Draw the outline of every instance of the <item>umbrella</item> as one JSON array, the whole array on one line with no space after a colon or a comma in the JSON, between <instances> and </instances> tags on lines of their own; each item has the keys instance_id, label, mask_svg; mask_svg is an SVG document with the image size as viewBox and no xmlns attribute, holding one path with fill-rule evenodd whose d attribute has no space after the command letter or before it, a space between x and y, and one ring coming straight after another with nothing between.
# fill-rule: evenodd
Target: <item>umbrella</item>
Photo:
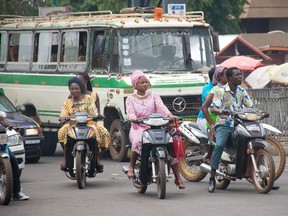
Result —
<instances>
[{"instance_id":1,"label":"umbrella","mask_svg":"<svg viewBox=\"0 0 288 216\"><path fill-rule=\"evenodd\" d=\"M264 66L256 69L249 74L245 80L251 87L251 88L256 89L262 88L266 86L270 81L270 69L271 71L274 67L278 67L275 65L267 65L269 66Z\"/></svg>"},{"instance_id":2,"label":"umbrella","mask_svg":"<svg viewBox=\"0 0 288 216\"><path fill-rule=\"evenodd\" d=\"M288 84L288 63L283 63L285 64L282 64L278 66L273 67L270 71L270 77L271 81L281 83Z\"/></svg>"},{"instance_id":3,"label":"umbrella","mask_svg":"<svg viewBox=\"0 0 288 216\"><path fill-rule=\"evenodd\" d=\"M253 58L245 56L234 56L230 58L221 63L221 67L222 66L229 68L232 67L236 67L242 70L252 71L259 67L264 66L261 62Z\"/></svg>"}]
</instances>

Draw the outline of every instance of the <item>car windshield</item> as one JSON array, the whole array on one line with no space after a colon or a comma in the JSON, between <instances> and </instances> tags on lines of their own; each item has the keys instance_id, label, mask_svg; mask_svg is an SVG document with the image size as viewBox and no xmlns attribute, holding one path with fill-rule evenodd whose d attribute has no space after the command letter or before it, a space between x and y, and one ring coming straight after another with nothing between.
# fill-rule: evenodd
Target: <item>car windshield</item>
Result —
<instances>
[{"instance_id":1,"label":"car windshield","mask_svg":"<svg viewBox=\"0 0 288 216\"><path fill-rule=\"evenodd\" d=\"M16 108L14 106L7 98L7 97L1 94L0 95L0 111L9 112L16 112Z\"/></svg>"},{"instance_id":2,"label":"car windshield","mask_svg":"<svg viewBox=\"0 0 288 216\"><path fill-rule=\"evenodd\" d=\"M119 43L120 65L119 65L123 72L130 72L136 69L153 73L169 72L174 73L178 71L181 72L186 72L201 71L202 68L213 66L215 63L210 34L208 28L200 27L194 27L196 28L162 29L123 29L119 31Z\"/></svg>"}]
</instances>

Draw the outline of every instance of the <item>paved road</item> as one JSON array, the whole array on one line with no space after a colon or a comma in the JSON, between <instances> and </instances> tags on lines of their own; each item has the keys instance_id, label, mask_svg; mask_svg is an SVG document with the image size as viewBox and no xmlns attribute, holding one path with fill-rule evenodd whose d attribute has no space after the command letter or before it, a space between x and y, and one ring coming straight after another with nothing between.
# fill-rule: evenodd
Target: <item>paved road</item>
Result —
<instances>
[{"instance_id":1,"label":"paved road","mask_svg":"<svg viewBox=\"0 0 288 216\"><path fill-rule=\"evenodd\" d=\"M7 216L92 216L96 215L113 216L129 216L135 215L140 216L144 215L171 216L169 215L194 216L214 216L218 215L225 216L250 216L267 215L280 216L288 214L288 172L286 167L285 172L276 183L281 189L273 191L266 195L259 194L252 185L245 180L233 182L227 189L222 191L218 190L213 194L207 193L208 176L202 182L196 183L185 182L187 188L181 191L177 190L172 178L168 184L166 200L158 200L156 192L156 185L149 186L146 194L138 194L135 189L127 178L121 171L122 166L129 163L119 163L108 160L104 160L105 169L103 174L99 174L93 179L89 179L85 189L79 190L75 181L69 180L59 169L59 162L62 156L59 149L56 153L53 157L42 157L39 163L35 164L27 164L22 175L22 186L24 190L30 197L30 201L11 201L10 206L0 206L0 216Z\"/></svg>"}]
</instances>

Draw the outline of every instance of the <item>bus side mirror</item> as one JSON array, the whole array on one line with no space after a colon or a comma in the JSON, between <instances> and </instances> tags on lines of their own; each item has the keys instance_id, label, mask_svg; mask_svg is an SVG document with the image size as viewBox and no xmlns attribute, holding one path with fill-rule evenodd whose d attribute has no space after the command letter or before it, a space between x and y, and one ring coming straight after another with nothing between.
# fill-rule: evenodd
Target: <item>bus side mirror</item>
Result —
<instances>
[{"instance_id":1,"label":"bus side mirror","mask_svg":"<svg viewBox=\"0 0 288 216\"><path fill-rule=\"evenodd\" d=\"M214 52L219 52L220 51L219 40L218 33L213 31L212 30L212 34L213 48Z\"/></svg>"}]
</instances>

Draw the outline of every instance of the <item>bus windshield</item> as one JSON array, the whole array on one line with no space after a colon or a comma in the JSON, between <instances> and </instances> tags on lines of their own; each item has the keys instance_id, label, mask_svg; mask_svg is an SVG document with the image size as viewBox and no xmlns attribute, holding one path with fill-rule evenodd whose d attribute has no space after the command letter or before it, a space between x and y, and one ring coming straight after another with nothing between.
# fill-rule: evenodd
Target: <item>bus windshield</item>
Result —
<instances>
[{"instance_id":1,"label":"bus windshield","mask_svg":"<svg viewBox=\"0 0 288 216\"><path fill-rule=\"evenodd\" d=\"M147 29L143 28L133 29L123 29L119 31L119 43L120 65L119 65L123 72L130 72L138 69L149 72L170 72L174 73L178 71L183 72L201 71L202 68L206 67L210 67L215 64L213 54L212 42L208 28L201 27L195 28L163 29Z\"/></svg>"}]
</instances>

